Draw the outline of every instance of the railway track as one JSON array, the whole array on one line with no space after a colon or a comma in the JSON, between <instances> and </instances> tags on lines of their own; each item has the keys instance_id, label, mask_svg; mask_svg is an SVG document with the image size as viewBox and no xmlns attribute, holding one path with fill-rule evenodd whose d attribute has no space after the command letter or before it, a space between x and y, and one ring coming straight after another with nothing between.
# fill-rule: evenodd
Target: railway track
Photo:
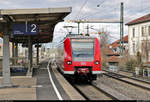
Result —
<instances>
[{"instance_id":1,"label":"railway track","mask_svg":"<svg viewBox=\"0 0 150 102\"><path fill-rule=\"evenodd\" d=\"M70 83L86 100L125 100L127 99L132 100L132 96L131 98L128 96L124 95L124 94L119 92L118 89L115 93L115 89L114 91L112 87L112 89L111 92L109 88L107 88L103 83L103 88L102 86L101 88L102 85L98 86L99 85L94 85L93 83L89 84L81 83L76 84ZM128 86L133 85L135 87L137 87L135 88L142 91L146 90L145 91L149 93L150 91L150 84L142 81L134 80L122 75L114 73L109 73L108 75L108 72L105 72L104 76L105 74L107 77L111 77L118 80L119 81L123 83L123 82L127 84L131 84ZM117 93L118 90L119 93ZM123 95L120 95L121 94Z\"/></svg>"},{"instance_id":2,"label":"railway track","mask_svg":"<svg viewBox=\"0 0 150 102\"><path fill-rule=\"evenodd\" d=\"M82 83L78 84L74 84L71 82L72 81L67 79L70 84L83 96L86 100L118 100L118 99L108 93L101 89L96 86L97 85L91 84L80 84ZM61 74L63 75L60 70L57 69L60 73Z\"/></svg>"},{"instance_id":3,"label":"railway track","mask_svg":"<svg viewBox=\"0 0 150 102\"><path fill-rule=\"evenodd\" d=\"M92 84L90 85L85 84L87 85L82 85L77 84L73 85L75 88L85 99L90 100L119 100L117 99L113 96L106 92L102 90L96 86Z\"/></svg>"},{"instance_id":4,"label":"railway track","mask_svg":"<svg viewBox=\"0 0 150 102\"><path fill-rule=\"evenodd\" d=\"M106 87L101 88L96 85L92 83L88 84L90 83L80 83L76 84L72 83L72 80L67 79L67 80L80 94L87 100L121 100L119 99L124 100L129 99L129 98L123 95L118 94L120 93L115 92L115 96L114 94L114 90L111 90L110 89ZM57 69L62 75L63 75L60 70L59 71L57 67ZM105 88L109 89L107 90L105 90ZM111 93L109 92L111 91Z\"/></svg>"},{"instance_id":5,"label":"railway track","mask_svg":"<svg viewBox=\"0 0 150 102\"><path fill-rule=\"evenodd\" d=\"M149 84L150 84L150 81L148 81L136 78L125 75L120 74L106 70L103 70L103 71L116 74L119 76L125 77L131 79L143 82Z\"/></svg>"},{"instance_id":6,"label":"railway track","mask_svg":"<svg viewBox=\"0 0 150 102\"><path fill-rule=\"evenodd\" d=\"M123 75L108 71L104 70L106 73L103 74L109 77L111 77L120 81L133 85L143 89L148 90L150 91L150 82L145 81L130 77Z\"/></svg>"}]
</instances>

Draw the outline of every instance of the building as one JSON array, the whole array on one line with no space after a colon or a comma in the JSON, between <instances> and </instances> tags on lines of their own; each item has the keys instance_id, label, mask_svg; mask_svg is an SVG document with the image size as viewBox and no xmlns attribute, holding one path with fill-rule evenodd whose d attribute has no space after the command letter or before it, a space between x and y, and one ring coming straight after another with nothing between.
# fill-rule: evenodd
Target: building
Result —
<instances>
[{"instance_id":1,"label":"building","mask_svg":"<svg viewBox=\"0 0 150 102\"><path fill-rule=\"evenodd\" d=\"M108 45L105 51L106 52L107 62L108 60L108 65L118 65L119 61L119 58L120 54L116 52L112 51L114 50L110 48L110 45ZM116 59L117 59L117 60L116 61Z\"/></svg>"},{"instance_id":2,"label":"building","mask_svg":"<svg viewBox=\"0 0 150 102\"><path fill-rule=\"evenodd\" d=\"M129 38L128 36L129 44L129 53L130 55L134 55L134 56L138 53L136 52L140 52L140 53L142 56L142 61L145 62L150 62L150 14L149 14L147 15L146 15L131 21L126 24L127 26L128 24L128 34Z\"/></svg>"},{"instance_id":3,"label":"building","mask_svg":"<svg viewBox=\"0 0 150 102\"><path fill-rule=\"evenodd\" d=\"M118 65L120 61L120 40L121 39L117 40L112 43L108 45L107 46L105 50L105 54L107 59L107 65L108 65L110 70L117 70ZM124 36L126 37L123 37L124 46L123 47L123 52L128 52L128 35Z\"/></svg>"},{"instance_id":4,"label":"building","mask_svg":"<svg viewBox=\"0 0 150 102\"><path fill-rule=\"evenodd\" d=\"M120 53L120 39L116 41L109 45L111 46L109 46L113 51L115 53ZM126 51L127 53L128 49L128 35L127 35L123 37L123 51ZM121 43L122 43L122 42L121 41Z\"/></svg>"}]
</instances>

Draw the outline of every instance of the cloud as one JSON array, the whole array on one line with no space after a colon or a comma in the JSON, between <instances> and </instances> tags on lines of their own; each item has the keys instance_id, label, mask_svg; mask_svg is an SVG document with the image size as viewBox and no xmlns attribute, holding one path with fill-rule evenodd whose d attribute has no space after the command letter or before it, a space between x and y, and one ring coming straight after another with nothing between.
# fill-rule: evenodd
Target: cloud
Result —
<instances>
[{"instance_id":1,"label":"cloud","mask_svg":"<svg viewBox=\"0 0 150 102\"><path fill-rule=\"evenodd\" d=\"M68 15L65 19L66 20L70 19L73 20L78 19L76 18L91 19L116 19L120 20L120 3L123 2L124 2L124 17L125 23L126 23L132 20L145 15L148 14L150 9L149 0L88 0L88 1L84 7L82 9L80 14L78 16L78 13L81 8L81 7L86 0L0 0L1 4L1 9L5 9L22 8L39 8L58 7L67 7L71 6L72 8L72 13ZM109 28L110 30L111 28L110 33L115 34L115 33L119 34L119 26L115 26L113 23ZM59 23L57 29L55 29L56 37L62 36L62 35L58 33L62 33L60 29L64 29L63 28L64 23L62 24ZM125 34L127 34L128 30L126 25L125 28ZM116 35L112 35L114 36L120 38ZM81 32L83 28L81 26ZM73 32L77 32L75 29ZM100 5L98 8L97 5ZM76 23L75 25L77 25Z\"/></svg>"}]
</instances>

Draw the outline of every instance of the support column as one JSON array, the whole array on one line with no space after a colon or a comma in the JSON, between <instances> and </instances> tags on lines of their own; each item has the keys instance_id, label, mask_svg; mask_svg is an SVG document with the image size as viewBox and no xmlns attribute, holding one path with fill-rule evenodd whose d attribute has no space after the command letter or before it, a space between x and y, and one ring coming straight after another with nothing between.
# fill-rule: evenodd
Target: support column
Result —
<instances>
[{"instance_id":1,"label":"support column","mask_svg":"<svg viewBox=\"0 0 150 102\"><path fill-rule=\"evenodd\" d=\"M15 55L14 51L15 53L14 48L14 42L12 42L12 65L14 65L15 60L14 59Z\"/></svg>"},{"instance_id":2,"label":"support column","mask_svg":"<svg viewBox=\"0 0 150 102\"><path fill-rule=\"evenodd\" d=\"M15 59L15 65L17 65L18 59L18 43L15 43L15 45L14 49L15 47L14 51L15 55L14 53Z\"/></svg>"},{"instance_id":3,"label":"support column","mask_svg":"<svg viewBox=\"0 0 150 102\"><path fill-rule=\"evenodd\" d=\"M32 68L31 70L32 66L32 43L31 36L29 36L28 43L28 74L29 76L32 72Z\"/></svg>"},{"instance_id":4,"label":"support column","mask_svg":"<svg viewBox=\"0 0 150 102\"><path fill-rule=\"evenodd\" d=\"M2 66L3 70L2 73L3 71L3 75L2 86L4 87L8 87L12 86L10 75L10 56L9 41L9 35L5 35L4 33L3 38L3 59Z\"/></svg>"},{"instance_id":5,"label":"support column","mask_svg":"<svg viewBox=\"0 0 150 102\"><path fill-rule=\"evenodd\" d=\"M120 15L120 54L122 57L123 53L123 44L124 46L123 42L124 43L123 39L124 33L123 23L124 25L123 20L123 2L121 2Z\"/></svg>"},{"instance_id":6,"label":"support column","mask_svg":"<svg viewBox=\"0 0 150 102\"><path fill-rule=\"evenodd\" d=\"M38 66L39 62L39 43L37 43L37 58L36 56L37 59L36 61Z\"/></svg>"}]
</instances>

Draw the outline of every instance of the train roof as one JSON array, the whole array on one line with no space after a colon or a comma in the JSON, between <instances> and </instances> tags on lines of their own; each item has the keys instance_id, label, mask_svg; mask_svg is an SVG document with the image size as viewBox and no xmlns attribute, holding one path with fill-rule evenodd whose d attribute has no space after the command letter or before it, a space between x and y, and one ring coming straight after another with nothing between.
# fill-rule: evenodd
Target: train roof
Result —
<instances>
[{"instance_id":1,"label":"train roof","mask_svg":"<svg viewBox=\"0 0 150 102\"><path fill-rule=\"evenodd\" d=\"M85 36L81 34L69 34L64 38L69 38L67 37L72 38L94 38L96 37L86 36Z\"/></svg>"},{"instance_id":2,"label":"train roof","mask_svg":"<svg viewBox=\"0 0 150 102\"><path fill-rule=\"evenodd\" d=\"M63 39L59 42L58 43L56 46L62 43L67 39L65 38L71 38L76 39L80 38L81 39L86 39L84 38L89 39L94 39L96 37L86 36L85 36L81 34L67 34L69 35L65 35L67 36L63 38L65 39Z\"/></svg>"}]
</instances>

